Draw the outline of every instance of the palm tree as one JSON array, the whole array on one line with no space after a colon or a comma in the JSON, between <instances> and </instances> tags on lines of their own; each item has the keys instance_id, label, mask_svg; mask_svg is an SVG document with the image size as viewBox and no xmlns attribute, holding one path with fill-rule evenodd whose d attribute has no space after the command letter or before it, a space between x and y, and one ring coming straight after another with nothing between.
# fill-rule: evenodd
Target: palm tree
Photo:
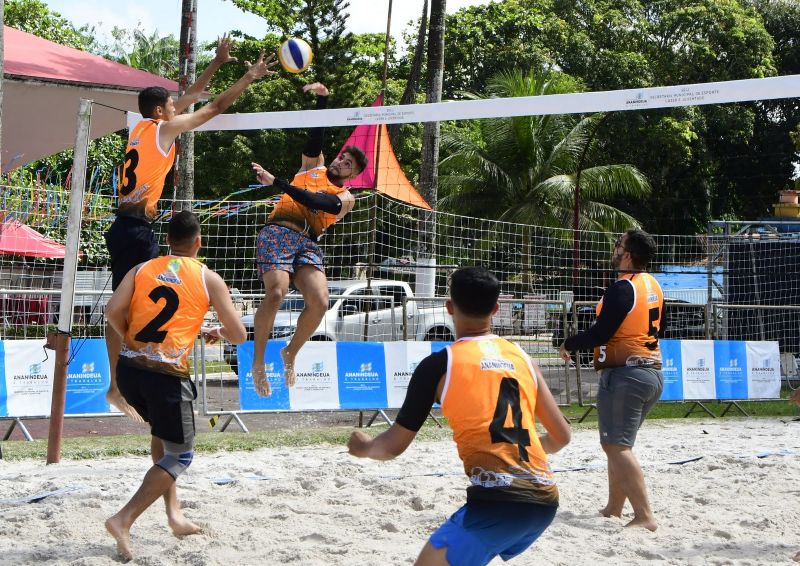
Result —
<instances>
[{"instance_id":1,"label":"palm tree","mask_svg":"<svg viewBox=\"0 0 800 566\"><path fill-rule=\"evenodd\" d=\"M173 35L159 36L157 30L148 36L139 29L131 31L115 27L112 31L112 36L115 40L114 48L117 53L117 60L129 66L172 79L178 79L179 42Z\"/></svg>"},{"instance_id":2,"label":"palm tree","mask_svg":"<svg viewBox=\"0 0 800 566\"><path fill-rule=\"evenodd\" d=\"M576 186L580 182L580 206L579 229L617 233L639 225L637 219L602 201L621 197L640 199L651 192L649 182L634 166L622 164L605 164L586 167L598 142L595 135L603 113L580 118L564 115L536 116L491 119L460 124L443 133L442 146L447 157L442 160L440 182L444 197L439 200L439 209L469 215L554 228L573 228ZM512 97L556 94L575 91L576 83L565 75L556 73L524 74L518 70L497 75L488 87L489 96ZM466 98L479 99L484 97L467 93Z\"/></svg>"}]
</instances>

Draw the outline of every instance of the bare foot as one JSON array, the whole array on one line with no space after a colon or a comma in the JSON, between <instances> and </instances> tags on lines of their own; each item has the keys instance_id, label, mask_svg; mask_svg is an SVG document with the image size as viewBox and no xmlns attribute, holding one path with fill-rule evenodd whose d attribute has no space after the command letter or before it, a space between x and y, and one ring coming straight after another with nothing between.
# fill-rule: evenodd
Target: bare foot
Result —
<instances>
[{"instance_id":1,"label":"bare foot","mask_svg":"<svg viewBox=\"0 0 800 566\"><path fill-rule=\"evenodd\" d=\"M294 356L290 356L286 348L280 350L280 356L282 360L284 366L285 376L286 383L288 387L294 387L296 377L295 373L294 364L295 359Z\"/></svg>"},{"instance_id":2,"label":"bare foot","mask_svg":"<svg viewBox=\"0 0 800 566\"><path fill-rule=\"evenodd\" d=\"M257 394L262 397L267 397L271 395L271 387L267 377L265 368L263 363L259 364L254 364L251 370L255 389Z\"/></svg>"},{"instance_id":3,"label":"bare foot","mask_svg":"<svg viewBox=\"0 0 800 566\"><path fill-rule=\"evenodd\" d=\"M635 517L624 527L638 527L645 528L651 531L651 532L655 532L658 526L654 518L639 518Z\"/></svg>"},{"instance_id":4,"label":"bare foot","mask_svg":"<svg viewBox=\"0 0 800 566\"><path fill-rule=\"evenodd\" d=\"M122 525L122 521L116 515L105 521L105 526L107 530L116 541L116 549L120 559L126 562L133 559L133 555L130 546L130 540L129 531Z\"/></svg>"},{"instance_id":5,"label":"bare foot","mask_svg":"<svg viewBox=\"0 0 800 566\"><path fill-rule=\"evenodd\" d=\"M189 520L184 516L168 519L168 523L173 533L177 536L186 536L196 534L203 532L203 527L196 524Z\"/></svg>"},{"instance_id":6,"label":"bare foot","mask_svg":"<svg viewBox=\"0 0 800 566\"><path fill-rule=\"evenodd\" d=\"M800 562L800 552L799 552L793 557L793 561L798 562Z\"/></svg>"},{"instance_id":7,"label":"bare foot","mask_svg":"<svg viewBox=\"0 0 800 566\"><path fill-rule=\"evenodd\" d=\"M612 517L621 518L622 514L621 512L617 513L613 511L609 510L608 506L603 508L599 510L599 512L603 517L610 518Z\"/></svg>"},{"instance_id":8,"label":"bare foot","mask_svg":"<svg viewBox=\"0 0 800 566\"><path fill-rule=\"evenodd\" d=\"M144 420L139 414L122 396L118 389L109 389L105 395L105 399L134 421L143 424Z\"/></svg>"}]
</instances>

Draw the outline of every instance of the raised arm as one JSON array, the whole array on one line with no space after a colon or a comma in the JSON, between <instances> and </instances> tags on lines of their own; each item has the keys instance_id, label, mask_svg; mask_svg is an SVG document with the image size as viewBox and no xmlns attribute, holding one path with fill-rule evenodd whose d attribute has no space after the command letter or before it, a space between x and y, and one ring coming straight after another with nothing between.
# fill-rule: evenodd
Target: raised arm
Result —
<instances>
[{"instance_id":1,"label":"raised arm","mask_svg":"<svg viewBox=\"0 0 800 566\"><path fill-rule=\"evenodd\" d=\"M324 157L322 154L322 148L324 140L325 128L319 127L309 129L306 145L303 151L300 171L308 170L320 166L324 165ZM327 107L329 91L325 85L319 82L316 82L303 86L303 92L313 92L316 96L316 109L323 109Z\"/></svg>"},{"instance_id":2,"label":"raised arm","mask_svg":"<svg viewBox=\"0 0 800 566\"><path fill-rule=\"evenodd\" d=\"M207 87L212 77L216 71L226 63L237 61L237 58L230 55L230 50L233 44L232 40L226 33L218 42L215 57L193 84L187 88L183 96L174 102L175 110L176 114L181 114L190 106L198 101Z\"/></svg>"},{"instance_id":3,"label":"raised arm","mask_svg":"<svg viewBox=\"0 0 800 566\"><path fill-rule=\"evenodd\" d=\"M269 71L270 67L276 65L277 61L274 54L270 55L265 61L264 56L264 51L262 50L258 59L253 65L247 62L248 70L237 82L210 102L192 113L178 115L163 123L160 129L160 137L159 142L162 149L166 152L177 137L182 133L198 127L214 117L224 112L251 83L267 75L274 75L275 71Z\"/></svg>"}]
</instances>

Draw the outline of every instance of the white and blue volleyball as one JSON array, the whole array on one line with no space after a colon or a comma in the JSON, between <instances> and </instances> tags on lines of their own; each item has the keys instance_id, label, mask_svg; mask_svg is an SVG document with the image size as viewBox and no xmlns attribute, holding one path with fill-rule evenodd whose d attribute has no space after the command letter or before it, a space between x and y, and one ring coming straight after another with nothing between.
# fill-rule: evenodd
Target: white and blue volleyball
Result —
<instances>
[{"instance_id":1,"label":"white and blue volleyball","mask_svg":"<svg viewBox=\"0 0 800 566\"><path fill-rule=\"evenodd\" d=\"M278 51L278 56L280 63L285 70L291 73L302 73L309 67L313 59L313 53L309 44L302 39L296 38L290 38L283 42Z\"/></svg>"}]
</instances>

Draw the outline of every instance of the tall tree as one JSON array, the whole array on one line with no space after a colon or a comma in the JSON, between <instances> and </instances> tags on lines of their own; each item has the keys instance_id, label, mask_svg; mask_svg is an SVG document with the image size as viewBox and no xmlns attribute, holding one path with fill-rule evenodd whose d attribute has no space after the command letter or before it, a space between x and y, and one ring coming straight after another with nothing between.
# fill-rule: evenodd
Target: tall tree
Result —
<instances>
[{"instance_id":1,"label":"tall tree","mask_svg":"<svg viewBox=\"0 0 800 566\"><path fill-rule=\"evenodd\" d=\"M131 29L114 27L111 33L114 43L108 55L112 58L126 65L174 80L179 79L179 41L172 35L162 36L156 31L149 35L140 29Z\"/></svg>"},{"instance_id":2,"label":"tall tree","mask_svg":"<svg viewBox=\"0 0 800 566\"><path fill-rule=\"evenodd\" d=\"M426 103L436 103L441 101L444 63L446 0L432 0L431 4L430 25L428 38ZM422 158L419 185L421 196L434 207L438 199L438 170L440 135L440 122L426 122L423 127ZM419 244L418 260L427 261L434 257L434 250L436 235L435 216L423 212L423 222L420 233L421 237ZM425 285L418 287L418 291L431 292L435 290Z\"/></svg>"},{"instance_id":3,"label":"tall tree","mask_svg":"<svg viewBox=\"0 0 800 566\"><path fill-rule=\"evenodd\" d=\"M179 65L180 69L179 94L183 95L189 87L196 79L196 63L197 41L196 27L197 17L197 0L183 0L180 39ZM194 198L195 160L195 136L193 131L188 131L180 135L178 142L178 158L175 165L177 188L176 196L179 209L191 209L191 202ZM190 113L195 109L193 104L187 109Z\"/></svg>"},{"instance_id":4,"label":"tall tree","mask_svg":"<svg viewBox=\"0 0 800 566\"><path fill-rule=\"evenodd\" d=\"M40 0L5 0L5 25L27 32L50 41L85 51L90 50L97 45L93 35L94 29L88 26L76 27L59 13L50 10L46 4Z\"/></svg>"},{"instance_id":5,"label":"tall tree","mask_svg":"<svg viewBox=\"0 0 800 566\"><path fill-rule=\"evenodd\" d=\"M594 133L603 114L595 114L580 119L566 115L532 116L482 120L473 125L447 130L443 135L443 149L448 155L441 163L443 196L439 202L442 209L470 215L556 228L572 228L576 189L579 176L583 198L578 228L616 233L639 224L634 217L606 203L617 196L637 201L650 193L650 185L642 173L634 167L626 164L610 164L596 160L601 143ZM574 92L577 86L574 80L564 75L510 71L496 76L488 86L488 95L502 97L537 96ZM481 100L485 95L465 93L468 99Z\"/></svg>"}]
</instances>

